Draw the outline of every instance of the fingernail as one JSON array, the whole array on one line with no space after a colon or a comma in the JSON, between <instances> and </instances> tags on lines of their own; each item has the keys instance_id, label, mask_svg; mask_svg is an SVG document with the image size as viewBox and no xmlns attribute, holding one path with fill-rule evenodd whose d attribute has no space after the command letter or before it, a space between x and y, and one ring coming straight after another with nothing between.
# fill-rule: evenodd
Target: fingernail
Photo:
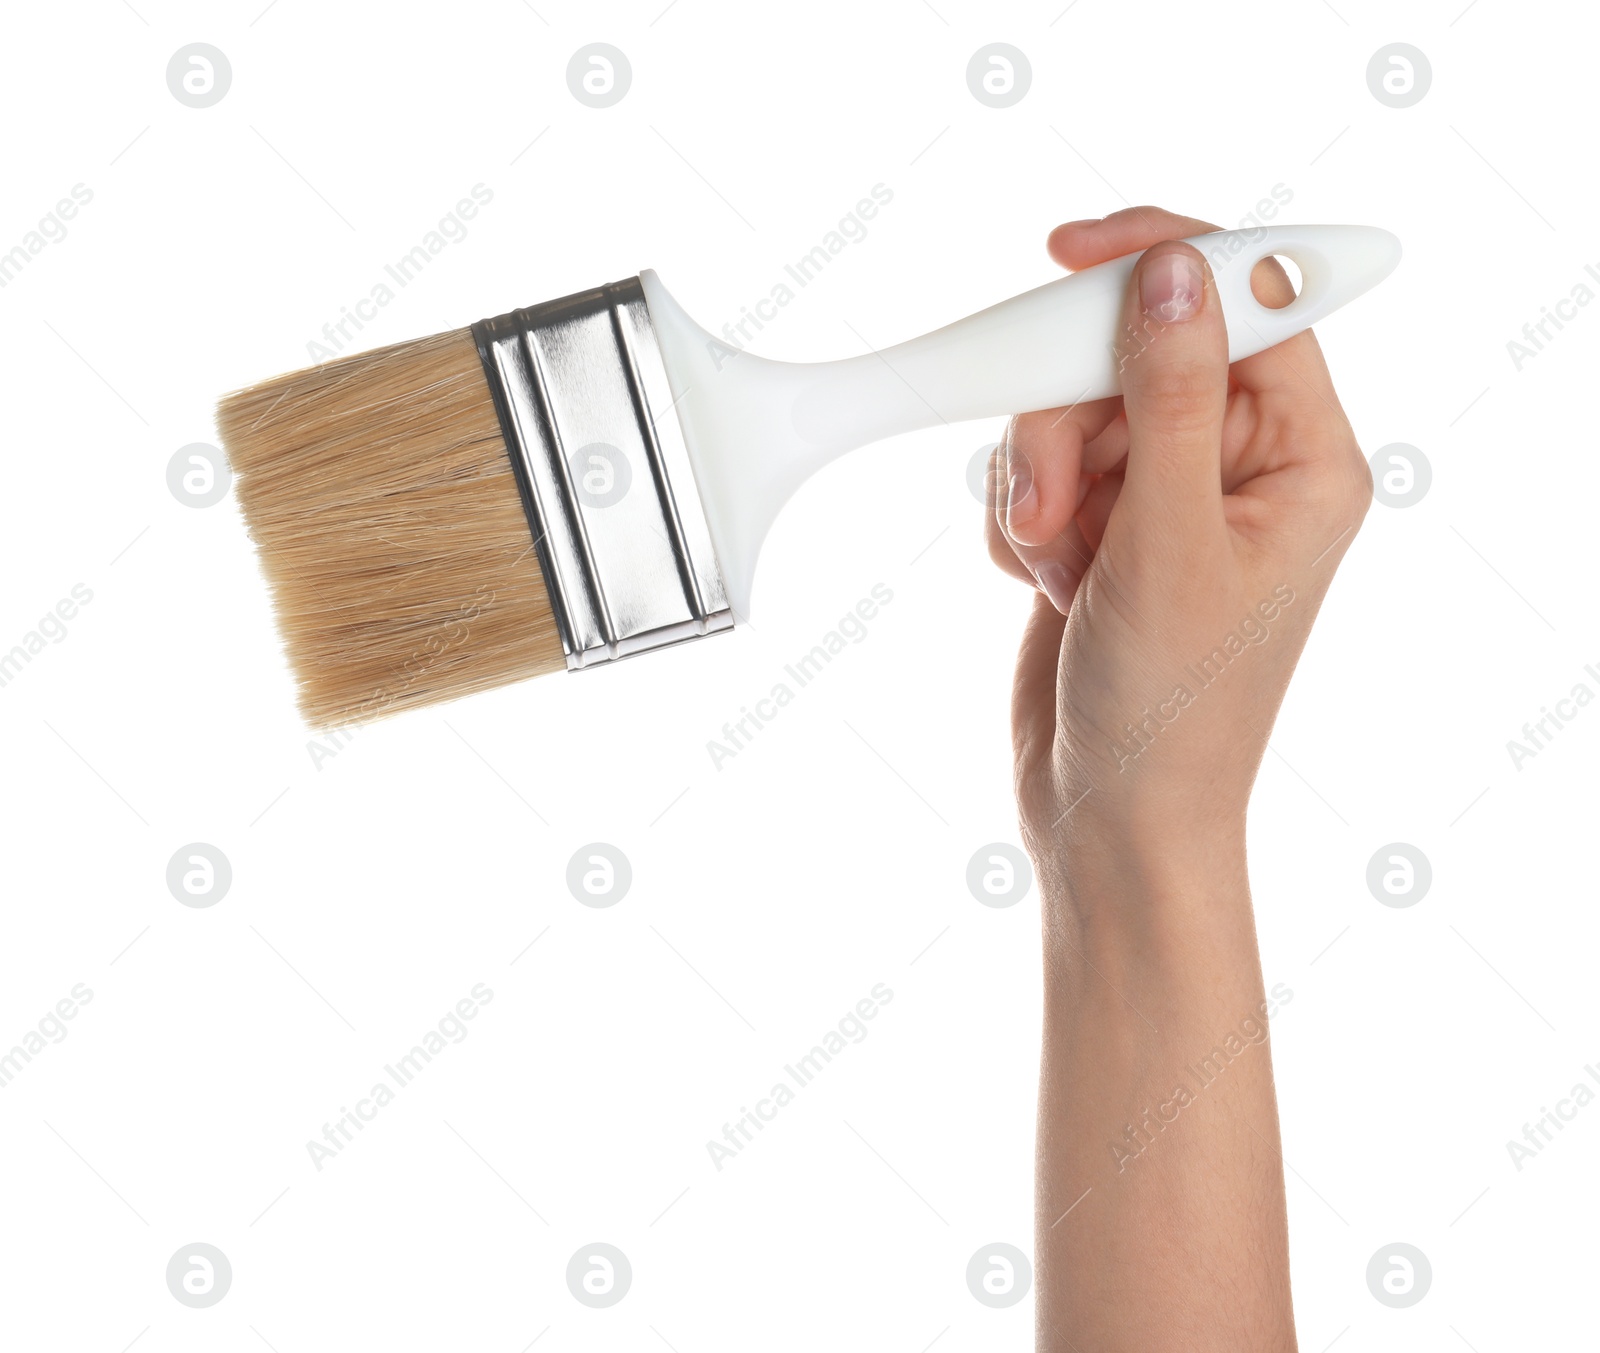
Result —
<instances>
[{"instance_id":1,"label":"fingernail","mask_svg":"<svg viewBox=\"0 0 1600 1353\"><path fill-rule=\"evenodd\" d=\"M1193 317L1199 310L1204 297L1204 279L1200 267L1192 255L1186 251L1178 250L1161 255L1145 263L1140 276L1140 300L1145 313L1166 323L1183 322Z\"/></svg>"},{"instance_id":2,"label":"fingernail","mask_svg":"<svg viewBox=\"0 0 1600 1353\"><path fill-rule=\"evenodd\" d=\"M1073 589L1069 572L1063 564L1057 561L1043 561L1034 566L1033 570L1039 585L1062 616L1068 615L1073 598Z\"/></svg>"},{"instance_id":3,"label":"fingernail","mask_svg":"<svg viewBox=\"0 0 1600 1353\"><path fill-rule=\"evenodd\" d=\"M1036 510L1031 465L1025 453L1013 448L1007 447L1008 490L1006 514L1007 531L1011 531L1014 525L1023 525L1034 516Z\"/></svg>"},{"instance_id":4,"label":"fingernail","mask_svg":"<svg viewBox=\"0 0 1600 1353\"><path fill-rule=\"evenodd\" d=\"M1079 229L1094 226L1101 224L1104 218L1085 218L1064 223L1056 229Z\"/></svg>"}]
</instances>

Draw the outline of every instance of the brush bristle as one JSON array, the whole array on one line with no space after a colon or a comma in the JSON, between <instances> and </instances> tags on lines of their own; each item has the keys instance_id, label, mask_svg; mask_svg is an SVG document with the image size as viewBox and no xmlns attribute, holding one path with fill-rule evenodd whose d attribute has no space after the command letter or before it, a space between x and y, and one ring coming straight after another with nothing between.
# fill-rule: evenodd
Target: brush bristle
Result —
<instances>
[{"instance_id":1,"label":"brush bristle","mask_svg":"<svg viewBox=\"0 0 1600 1353\"><path fill-rule=\"evenodd\" d=\"M563 649L487 381L471 333L461 330L361 354L281 377L224 398L218 424L236 480L236 492L273 590L280 629L299 682L299 705L305 720L322 728L356 723L564 668Z\"/></svg>"}]
</instances>

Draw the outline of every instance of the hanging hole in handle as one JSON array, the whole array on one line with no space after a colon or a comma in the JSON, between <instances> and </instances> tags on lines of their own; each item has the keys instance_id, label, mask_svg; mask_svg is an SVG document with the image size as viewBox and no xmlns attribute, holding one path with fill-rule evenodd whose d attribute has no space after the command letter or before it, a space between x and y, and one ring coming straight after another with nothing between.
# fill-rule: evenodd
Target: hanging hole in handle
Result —
<instances>
[{"instance_id":1,"label":"hanging hole in handle","mask_svg":"<svg viewBox=\"0 0 1600 1353\"><path fill-rule=\"evenodd\" d=\"M1293 260L1283 255L1266 255L1253 266L1250 278L1252 294L1258 303L1269 309L1282 309L1293 303L1303 291L1303 277L1300 269ZM1280 268L1272 267L1275 262Z\"/></svg>"}]
</instances>

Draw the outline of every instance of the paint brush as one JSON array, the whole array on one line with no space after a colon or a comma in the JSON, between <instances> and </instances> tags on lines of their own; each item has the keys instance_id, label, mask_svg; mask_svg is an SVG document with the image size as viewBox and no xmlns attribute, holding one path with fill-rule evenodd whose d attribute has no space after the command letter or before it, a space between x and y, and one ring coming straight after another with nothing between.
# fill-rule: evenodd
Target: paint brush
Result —
<instances>
[{"instance_id":1,"label":"paint brush","mask_svg":"<svg viewBox=\"0 0 1600 1353\"><path fill-rule=\"evenodd\" d=\"M892 435L944 423L1060 407L1118 393L1117 330L1134 254L1067 276L895 347L821 364L776 362L731 348L694 323L651 271L439 335L338 359L224 397L218 419L240 502L271 587L306 721L324 727L351 724L557 670L581 670L731 629L747 616L760 547L779 510L807 476L846 451ZM1188 241L1209 258L1233 362L1301 332L1386 277L1399 260L1399 241L1376 227L1276 226L1198 236ZM1271 255L1291 259L1302 273L1300 293L1284 308L1264 308L1250 290L1251 269Z\"/></svg>"}]
</instances>

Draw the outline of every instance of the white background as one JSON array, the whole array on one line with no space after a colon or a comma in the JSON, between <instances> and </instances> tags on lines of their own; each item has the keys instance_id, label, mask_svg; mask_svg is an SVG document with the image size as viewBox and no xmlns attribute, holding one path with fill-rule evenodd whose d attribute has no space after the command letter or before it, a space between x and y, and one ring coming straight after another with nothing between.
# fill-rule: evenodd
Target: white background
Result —
<instances>
[{"instance_id":1,"label":"white background","mask_svg":"<svg viewBox=\"0 0 1600 1353\"><path fill-rule=\"evenodd\" d=\"M319 764L296 717L264 585L233 500L195 510L168 492L165 467L182 445L213 441L216 395L307 362L307 346L479 182L494 201L361 336L362 346L411 338L654 266L694 316L720 329L881 182L894 200L755 343L765 355L821 360L904 338L1056 275L1042 248L1052 224L1150 200L1234 227L1281 183L1291 221L1383 224L1408 246L1399 272L1321 331L1342 397L1366 449L1410 442L1432 463L1432 490L1413 508L1374 507L1312 637L1259 780L1251 827L1252 870L1267 980L1294 993L1273 1024L1303 1348L1519 1350L1592 1340L1596 1106L1518 1171L1505 1145L1597 1064L1593 847L1595 706L1517 770L1505 744L1600 662L1593 597L1595 306L1517 371L1505 345L1600 264L1588 152L1597 23L1578 7L1343 0L1266 4L720 3L271 4L92 3L8 8L0 71L5 147L0 250L12 248L79 182L94 199L0 291L7 484L0 541L0 651L82 584L94 598L0 693L6 830L0 1052L82 982L94 998L1 1092L0 1343L41 1350L632 1349L1027 1348L1033 1301L993 1311L967 1292L967 1259L998 1240L1029 1251L1039 984L1037 902L980 907L964 880L976 850L1015 839L1006 729L1009 665L1028 597L986 563L966 467L998 423L927 431L861 452L821 474L788 509L764 552L752 629L587 676L559 676L371 726ZM720 771L706 743L880 582L894 592L866 636ZM878 982L895 998L846 1052L720 1173L705 1146ZM306 1146L478 982L494 1000L422 1076L319 1173ZM621 1305L592 1311L567 1292L568 1257L595 1240L622 1248L635 1274ZM634 883L615 908L582 908L565 887L568 859L595 840L626 852ZM1416 907L1380 907L1364 881L1373 852L1398 840L1427 853L1435 881ZM1435 1276L1421 1304L1392 1311L1367 1291L1368 1258L1396 1240L1422 1248ZM192 1311L167 1292L167 1259L194 1241L219 1246L235 1274L222 1303ZM567 59L594 40L626 52L634 83L614 108L585 108L566 87ZM180 907L164 881L169 858L193 841L226 853L234 883L212 908ZM1397 40L1428 54L1433 86L1415 107L1390 109L1367 89L1368 58ZM212 108L184 107L166 87L168 58L193 41L228 54L232 87ZM1029 55L1032 89L1004 111L968 93L968 58L998 40Z\"/></svg>"}]
</instances>

